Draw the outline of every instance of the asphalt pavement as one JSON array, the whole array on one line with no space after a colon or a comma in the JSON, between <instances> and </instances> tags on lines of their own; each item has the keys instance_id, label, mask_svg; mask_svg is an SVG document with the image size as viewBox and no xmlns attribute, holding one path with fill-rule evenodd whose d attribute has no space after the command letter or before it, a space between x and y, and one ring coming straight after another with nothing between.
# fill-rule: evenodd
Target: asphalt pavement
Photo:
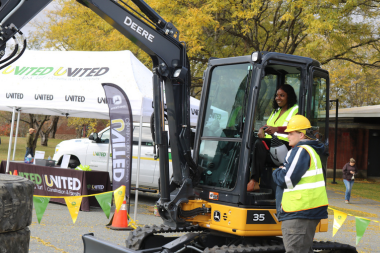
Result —
<instances>
[{"instance_id":1,"label":"asphalt pavement","mask_svg":"<svg viewBox=\"0 0 380 253\"><path fill-rule=\"evenodd\" d=\"M33 220L30 228L31 232L30 249L30 253L54 253L63 252L78 253L83 252L82 234L94 233L96 237L124 246L129 232L110 230L105 226L109 221L101 209L92 207L90 212L79 212L77 220L74 225L66 205L50 203L49 204L40 224L38 224L34 209L33 212ZM366 199L358 198L354 195L351 200L351 204L344 204L344 193L336 191L328 191L329 205L342 208L349 214L351 210L355 210L362 217L369 215L368 219L380 221L380 202ZM334 241L349 244L355 246L356 240L356 229L354 217L348 216L342 227L334 237L332 237L332 231L333 215L329 215L329 232L316 234L315 239L323 241ZM139 201L137 215L138 224L145 225L162 224L161 217L156 217L147 208L153 206L157 200L157 194L146 194L139 194ZM380 228L379 223L371 222L357 248L359 252L380 252ZM130 216L133 218L134 202L134 196L132 195Z\"/></svg>"}]
</instances>

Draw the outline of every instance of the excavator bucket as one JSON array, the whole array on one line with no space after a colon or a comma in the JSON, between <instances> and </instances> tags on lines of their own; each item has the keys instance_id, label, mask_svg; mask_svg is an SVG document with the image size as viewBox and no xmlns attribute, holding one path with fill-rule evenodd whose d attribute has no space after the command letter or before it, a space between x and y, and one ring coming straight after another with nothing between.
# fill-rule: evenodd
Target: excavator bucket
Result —
<instances>
[{"instance_id":1,"label":"excavator bucket","mask_svg":"<svg viewBox=\"0 0 380 253\"><path fill-rule=\"evenodd\" d=\"M134 253L137 251L120 246L119 245L96 238L95 238L93 233L89 233L82 236L84 247L84 253L101 253L105 252L120 253Z\"/></svg>"}]
</instances>

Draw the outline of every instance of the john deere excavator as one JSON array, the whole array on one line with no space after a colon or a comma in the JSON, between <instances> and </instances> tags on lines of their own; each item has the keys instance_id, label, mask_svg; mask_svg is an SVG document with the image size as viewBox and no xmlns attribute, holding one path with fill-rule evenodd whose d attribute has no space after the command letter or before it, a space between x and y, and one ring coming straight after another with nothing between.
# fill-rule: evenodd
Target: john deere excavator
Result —
<instances>
[{"instance_id":1,"label":"john deere excavator","mask_svg":"<svg viewBox=\"0 0 380 253\"><path fill-rule=\"evenodd\" d=\"M328 147L328 125L329 73L321 68L319 62L309 58L271 52L254 52L250 55L219 59L211 57L203 76L203 87L193 153L190 149L189 109L190 69L185 43L179 41L180 34L174 25L164 20L142 0L131 0L140 10L135 10L125 0L76 0L92 10L151 56L153 63L153 77L155 125L155 142L159 150L160 178L160 198L157 203L159 213L163 220L164 225L139 228L129 234L124 247L98 239L92 234L83 235L84 252L131 252L213 252L217 253L232 252L285 252L281 236L281 225L276 216L272 168L268 167L261 174L260 192L246 192L252 160L253 143L257 138L258 129L264 125L272 110L271 105L277 87L285 83L292 85L298 97L299 113L306 116L318 132L316 137ZM21 28L52 0L0 0L0 58L5 55L6 42L20 32ZM314 252L357 252L353 246L333 242L313 242ZM19 46L0 63L2 69L20 57L26 47L26 39L23 48L18 55ZM170 132L173 176L169 179L168 154L168 132ZM165 89L167 116L170 131L165 130L163 90ZM316 232L327 232L327 220L321 220ZM321 157L325 170L328 151ZM179 233L183 236L171 236Z\"/></svg>"}]
</instances>

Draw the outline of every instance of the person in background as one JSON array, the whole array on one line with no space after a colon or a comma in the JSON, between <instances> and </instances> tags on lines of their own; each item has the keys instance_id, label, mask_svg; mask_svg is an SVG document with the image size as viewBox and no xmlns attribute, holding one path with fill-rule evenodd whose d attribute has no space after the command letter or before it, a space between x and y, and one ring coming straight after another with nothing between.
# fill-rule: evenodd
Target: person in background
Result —
<instances>
[{"instance_id":1,"label":"person in background","mask_svg":"<svg viewBox=\"0 0 380 253\"><path fill-rule=\"evenodd\" d=\"M351 193L352 187L354 183L354 175L357 174L358 170L357 172L356 161L352 158L351 158L349 163L346 163L343 168L343 181L345 185L346 189L345 196L345 203L348 204L349 204Z\"/></svg>"},{"instance_id":2,"label":"person in background","mask_svg":"<svg viewBox=\"0 0 380 253\"><path fill-rule=\"evenodd\" d=\"M30 128L26 136L26 152L25 157L26 157L30 154L33 158L34 156L33 144L35 129L31 128Z\"/></svg>"},{"instance_id":3,"label":"person in background","mask_svg":"<svg viewBox=\"0 0 380 253\"><path fill-rule=\"evenodd\" d=\"M297 97L292 86L288 84L285 84L280 86L277 90L272 103L273 110L267 121L267 124L263 127L259 129L258 134L259 139L254 143L254 147L251 170L251 178L247 186L247 192L255 191L259 191L259 180L261 173L265 167L266 163L276 166L272 163L269 151L271 147L271 139L273 134L277 135L278 139L290 149L288 142L287 133L285 133L289 120L298 113Z\"/></svg>"}]
</instances>

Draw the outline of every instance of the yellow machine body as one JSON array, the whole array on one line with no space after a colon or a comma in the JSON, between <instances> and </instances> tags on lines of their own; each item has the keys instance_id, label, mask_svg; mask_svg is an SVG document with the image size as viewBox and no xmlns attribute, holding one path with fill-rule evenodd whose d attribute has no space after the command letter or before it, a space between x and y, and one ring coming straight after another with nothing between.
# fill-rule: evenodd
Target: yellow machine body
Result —
<instances>
[{"instance_id":1,"label":"yellow machine body","mask_svg":"<svg viewBox=\"0 0 380 253\"><path fill-rule=\"evenodd\" d=\"M204 215L199 215L185 219L194 225L198 225L202 227L212 229L214 230L241 236L282 236L281 226L281 222L278 221L276 215L276 209L264 209L244 208L236 206L230 206L219 203L210 202L202 200L191 200L187 203L183 203L181 208L184 210L192 210L196 208L203 207L211 208L211 212ZM328 228L328 223L326 218L317 225L316 232L327 232Z\"/></svg>"}]
</instances>

